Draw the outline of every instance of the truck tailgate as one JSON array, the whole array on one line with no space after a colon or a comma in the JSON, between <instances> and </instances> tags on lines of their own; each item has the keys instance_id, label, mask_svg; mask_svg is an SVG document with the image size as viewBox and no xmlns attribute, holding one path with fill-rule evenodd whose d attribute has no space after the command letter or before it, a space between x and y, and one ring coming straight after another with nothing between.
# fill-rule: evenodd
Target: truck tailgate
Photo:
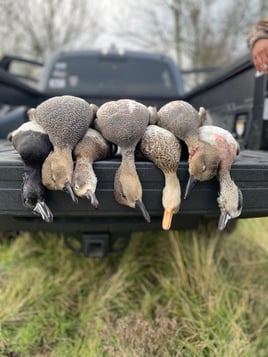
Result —
<instances>
[{"instance_id":1,"label":"truck tailgate","mask_svg":"<svg viewBox=\"0 0 268 357\"><path fill-rule=\"evenodd\" d=\"M21 190L22 174L24 170L23 164L19 156L8 141L2 140L0 144L0 231L14 231L25 230L29 231L92 232L119 232L153 230L160 230L163 212L162 203L162 189L164 185L164 176L160 170L148 161L137 160L136 165L143 189L143 201L151 216L151 224L147 223L139 211L118 204L115 200L113 194L113 186L114 174L120 164L120 156L112 159L95 162L94 167L98 180L96 195L100 203L100 207L97 211L93 209L88 201L84 199L79 199L79 203L75 205L66 193L49 191L46 202L53 213L54 217L53 223L45 223L22 205ZM259 151L242 151L232 167L231 173L232 177L243 193L244 201L244 206L240 217L255 217L268 215L268 153ZM197 227L201 219L219 218L219 209L217 205L218 185L217 179L200 183L194 188L188 200L182 200L181 209L173 218L172 229L191 229ZM183 196L188 178L188 165L187 161L181 161L178 171L178 176L180 180Z\"/></svg>"}]
</instances>

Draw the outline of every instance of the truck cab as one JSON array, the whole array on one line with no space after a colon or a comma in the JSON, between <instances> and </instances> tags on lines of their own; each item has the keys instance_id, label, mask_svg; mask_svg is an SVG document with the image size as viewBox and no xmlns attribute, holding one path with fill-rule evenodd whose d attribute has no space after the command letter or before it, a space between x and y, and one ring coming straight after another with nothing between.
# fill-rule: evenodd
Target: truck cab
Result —
<instances>
[{"instance_id":1,"label":"truck cab","mask_svg":"<svg viewBox=\"0 0 268 357\"><path fill-rule=\"evenodd\" d=\"M39 90L51 96L62 94L69 94L79 96L89 100L95 104L99 105L108 100L122 98L130 98L135 99L149 105L162 106L168 99L181 97L184 93L184 88L181 74L173 61L169 57L162 55L131 51L116 51L115 49L107 52L94 50L86 51L67 51L56 53L51 59L45 67L39 86Z\"/></svg>"},{"instance_id":2,"label":"truck cab","mask_svg":"<svg viewBox=\"0 0 268 357\"><path fill-rule=\"evenodd\" d=\"M30 107L34 107L44 100L54 96L67 94L81 97L90 102L99 106L105 102L121 98L130 98L151 106L160 107L171 100L181 98L184 93L184 87L181 73L171 58L165 55L134 51L118 51L113 48L108 51L93 50L63 51L55 53L43 67L39 80L35 85L29 86L29 80L34 78L11 73L16 64L24 61L30 65L40 67L41 63L15 57L6 57L0 63L0 100L5 106L0 113L0 137L5 138L7 134L27 120L27 111ZM5 110L8 103L10 110Z\"/></svg>"}]
</instances>

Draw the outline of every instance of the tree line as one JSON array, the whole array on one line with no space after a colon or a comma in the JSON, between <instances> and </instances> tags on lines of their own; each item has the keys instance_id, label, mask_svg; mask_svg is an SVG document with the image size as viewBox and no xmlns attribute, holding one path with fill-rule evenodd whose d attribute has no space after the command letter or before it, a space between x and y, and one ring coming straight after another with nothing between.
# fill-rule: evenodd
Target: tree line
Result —
<instances>
[{"instance_id":1,"label":"tree line","mask_svg":"<svg viewBox=\"0 0 268 357\"><path fill-rule=\"evenodd\" d=\"M56 50L65 49L86 49L106 46L110 43L126 48L144 50L166 54L172 57L180 68L187 69L210 67L220 68L226 65L248 51L246 47L246 34L252 24L259 19L268 15L268 3L264 0L253 0L249 2L242 0L222 2L218 0L153 0L149 2L145 0L116 0L112 2L108 0L20 0L16 1L0 0L0 30L1 42L0 55L12 54L44 61ZM203 79L203 75L197 73L194 77L195 83Z\"/></svg>"}]
</instances>

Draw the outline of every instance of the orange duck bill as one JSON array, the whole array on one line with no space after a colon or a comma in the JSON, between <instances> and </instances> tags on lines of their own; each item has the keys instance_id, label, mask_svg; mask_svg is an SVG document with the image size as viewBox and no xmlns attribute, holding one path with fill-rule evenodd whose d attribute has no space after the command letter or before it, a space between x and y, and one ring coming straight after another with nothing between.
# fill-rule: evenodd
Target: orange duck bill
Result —
<instances>
[{"instance_id":1,"label":"orange duck bill","mask_svg":"<svg viewBox=\"0 0 268 357\"><path fill-rule=\"evenodd\" d=\"M171 228L172 218L173 218L174 210L175 209L171 208L169 209L165 209L164 212L162 223L162 229L165 230L169 230Z\"/></svg>"}]
</instances>

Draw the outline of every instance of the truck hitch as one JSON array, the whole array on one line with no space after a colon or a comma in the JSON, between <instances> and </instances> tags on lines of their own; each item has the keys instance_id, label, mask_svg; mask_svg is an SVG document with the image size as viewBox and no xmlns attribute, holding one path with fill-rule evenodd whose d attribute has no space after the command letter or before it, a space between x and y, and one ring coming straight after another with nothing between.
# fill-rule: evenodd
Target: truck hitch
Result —
<instances>
[{"instance_id":1,"label":"truck hitch","mask_svg":"<svg viewBox=\"0 0 268 357\"><path fill-rule=\"evenodd\" d=\"M114 246L115 241L117 240L108 233L84 233L79 236L65 236L64 241L66 245L69 249L75 253L81 254L89 258L102 258L108 255L109 252L120 252L124 250L127 246L130 240L130 234L125 236L123 240L119 246L115 247Z\"/></svg>"}]
</instances>

